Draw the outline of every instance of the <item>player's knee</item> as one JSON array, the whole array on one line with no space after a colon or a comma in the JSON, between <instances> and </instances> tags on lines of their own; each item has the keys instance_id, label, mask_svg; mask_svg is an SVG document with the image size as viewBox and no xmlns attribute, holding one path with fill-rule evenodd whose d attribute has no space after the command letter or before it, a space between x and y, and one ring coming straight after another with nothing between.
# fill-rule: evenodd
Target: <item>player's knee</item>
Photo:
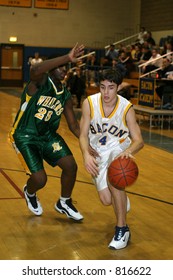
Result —
<instances>
[{"instance_id":1,"label":"player's knee","mask_svg":"<svg viewBox=\"0 0 173 280\"><path fill-rule=\"evenodd\" d=\"M72 164L71 163L71 168L72 172L76 174L77 172L78 167L76 162L74 160Z\"/></svg>"},{"instance_id":2,"label":"player's knee","mask_svg":"<svg viewBox=\"0 0 173 280\"><path fill-rule=\"evenodd\" d=\"M66 173L71 174L72 174L76 175L78 167L76 161L75 162L74 158L70 158L72 159L69 159L64 169L65 172L66 170Z\"/></svg>"},{"instance_id":3,"label":"player's knee","mask_svg":"<svg viewBox=\"0 0 173 280\"><path fill-rule=\"evenodd\" d=\"M68 177L76 177L78 166L77 168L77 164L73 156L71 155L69 156L67 156L60 159L57 164L62 170L64 175L66 175Z\"/></svg>"},{"instance_id":4,"label":"player's knee","mask_svg":"<svg viewBox=\"0 0 173 280\"><path fill-rule=\"evenodd\" d=\"M46 185L47 181L47 177L46 173L42 172L43 173L38 173L38 174L36 173L32 175L30 179L31 179L32 183L32 185L34 185L37 189L41 189L42 188Z\"/></svg>"},{"instance_id":5,"label":"player's knee","mask_svg":"<svg viewBox=\"0 0 173 280\"><path fill-rule=\"evenodd\" d=\"M107 197L101 196L100 195L100 199L103 205L106 206L110 206L112 203L111 199Z\"/></svg>"},{"instance_id":6,"label":"player's knee","mask_svg":"<svg viewBox=\"0 0 173 280\"><path fill-rule=\"evenodd\" d=\"M47 177L42 177L37 180L37 185L40 189L44 187L46 185L47 181Z\"/></svg>"}]
</instances>

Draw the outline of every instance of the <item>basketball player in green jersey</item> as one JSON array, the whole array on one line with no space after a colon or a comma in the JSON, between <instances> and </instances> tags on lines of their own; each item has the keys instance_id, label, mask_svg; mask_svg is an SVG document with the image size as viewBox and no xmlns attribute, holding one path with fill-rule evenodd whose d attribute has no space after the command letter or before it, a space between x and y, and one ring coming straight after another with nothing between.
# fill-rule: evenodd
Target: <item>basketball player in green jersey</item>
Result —
<instances>
[{"instance_id":1,"label":"basketball player in green jersey","mask_svg":"<svg viewBox=\"0 0 173 280\"><path fill-rule=\"evenodd\" d=\"M77 170L77 165L71 151L63 139L57 132L62 113L65 115L69 128L76 137L79 137L79 125L75 117L73 110L73 106L70 92L62 85L61 81L64 77L66 73L64 67L58 67L69 62L76 62L78 57L83 53L84 45L76 46L66 55L47 60L35 65L31 66L30 71L30 79L25 88L21 97L21 104L13 125L12 131L10 133L10 138L16 151L24 166L26 171L30 176L24 188L24 194L29 210L38 216L42 214L43 210L40 202L37 197L36 192L44 187L47 181L47 176L44 168L43 161L54 167L58 166L62 169L61 180L61 198L55 203L55 208L59 213L64 213L70 218L81 221L83 217L73 205L71 197L76 178Z\"/></svg>"}]
</instances>

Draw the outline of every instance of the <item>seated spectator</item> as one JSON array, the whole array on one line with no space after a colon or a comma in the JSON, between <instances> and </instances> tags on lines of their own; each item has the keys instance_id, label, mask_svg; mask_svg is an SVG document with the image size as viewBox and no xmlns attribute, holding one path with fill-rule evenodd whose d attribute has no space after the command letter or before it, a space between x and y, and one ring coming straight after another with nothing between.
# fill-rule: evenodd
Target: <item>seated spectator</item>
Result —
<instances>
[{"instance_id":1,"label":"seated spectator","mask_svg":"<svg viewBox=\"0 0 173 280\"><path fill-rule=\"evenodd\" d=\"M161 67L162 65L162 58L159 52L159 49L157 47L153 47L152 51L152 55L148 61L149 64L145 65L142 67L142 71L143 73L147 73L151 71ZM161 58L159 59L156 58ZM155 60L156 59L158 60Z\"/></svg>"},{"instance_id":2,"label":"seated spectator","mask_svg":"<svg viewBox=\"0 0 173 280\"><path fill-rule=\"evenodd\" d=\"M162 85L161 83L157 88L156 86L156 92L160 98L160 99L164 99L163 100L162 108L165 109L172 109L173 103L172 105L172 100L171 93L173 96L173 81L172 84L168 83L166 85L165 81ZM171 62L166 56L162 61L162 69L158 71L159 78L164 79L173 79L173 64L171 64Z\"/></svg>"},{"instance_id":3,"label":"seated spectator","mask_svg":"<svg viewBox=\"0 0 173 280\"><path fill-rule=\"evenodd\" d=\"M169 57L164 57L162 60L162 65L160 70L158 70L158 73L157 71L159 78L169 78L169 74L170 76L173 72L173 64L171 64L171 61L167 58Z\"/></svg>"},{"instance_id":4,"label":"seated spectator","mask_svg":"<svg viewBox=\"0 0 173 280\"><path fill-rule=\"evenodd\" d=\"M138 70L138 64L142 55L141 46L139 43L136 43L135 46L135 51L133 61L134 67L134 71L138 72L139 68Z\"/></svg>"},{"instance_id":5,"label":"seated spectator","mask_svg":"<svg viewBox=\"0 0 173 280\"><path fill-rule=\"evenodd\" d=\"M124 76L128 78L130 73L130 72L135 70L135 65L134 67L133 61L131 57L131 53L130 52L122 51L121 52L119 56L119 59L122 64L124 65L127 70L126 76Z\"/></svg>"},{"instance_id":6,"label":"seated spectator","mask_svg":"<svg viewBox=\"0 0 173 280\"><path fill-rule=\"evenodd\" d=\"M164 48L162 54L163 55L168 53L167 57L172 63L173 61L173 54L169 54L170 53L173 52L173 43L171 41L167 41L164 46Z\"/></svg>"},{"instance_id":7,"label":"seated spectator","mask_svg":"<svg viewBox=\"0 0 173 280\"><path fill-rule=\"evenodd\" d=\"M155 40L153 39L151 31L147 31L145 35L144 36L144 42L145 40L148 44L149 48L151 48L156 45Z\"/></svg>"},{"instance_id":8,"label":"seated spectator","mask_svg":"<svg viewBox=\"0 0 173 280\"><path fill-rule=\"evenodd\" d=\"M127 74L127 69L125 64L120 61L120 59L116 58L118 59L113 59L112 62L112 69L118 68L121 72L123 75L124 78Z\"/></svg>"},{"instance_id":9,"label":"seated spectator","mask_svg":"<svg viewBox=\"0 0 173 280\"><path fill-rule=\"evenodd\" d=\"M142 55L141 46L140 44L135 44L135 51L133 59L133 62L139 62Z\"/></svg>"},{"instance_id":10,"label":"seated spectator","mask_svg":"<svg viewBox=\"0 0 173 280\"><path fill-rule=\"evenodd\" d=\"M111 66L112 64L112 60L118 58L119 53L115 48L115 47L112 43L107 51L106 49L105 56L105 57L101 59L101 66L105 65L106 66Z\"/></svg>"},{"instance_id":11,"label":"seated spectator","mask_svg":"<svg viewBox=\"0 0 173 280\"><path fill-rule=\"evenodd\" d=\"M142 46L142 51L141 49L142 54L138 63L138 65L142 64L148 61L152 55L152 53L148 46Z\"/></svg>"},{"instance_id":12,"label":"seated spectator","mask_svg":"<svg viewBox=\"0 0 173 280\"><path fill-rule=\"evenodd\" d=\"M134 60L136 51L135 49L135 45L133 43L131 46L131 50L130 51L132 60Z\"/></svg>"}]
</instances>

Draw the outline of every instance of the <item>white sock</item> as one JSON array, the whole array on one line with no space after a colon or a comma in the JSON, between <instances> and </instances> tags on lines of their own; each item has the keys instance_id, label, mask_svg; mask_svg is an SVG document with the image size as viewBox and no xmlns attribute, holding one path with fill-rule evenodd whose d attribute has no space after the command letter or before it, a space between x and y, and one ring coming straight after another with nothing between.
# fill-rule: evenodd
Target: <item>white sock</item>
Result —
<instances>
[{"instance_id":1,"label":"white sock","mask_svg":"<svg viewBox=\"0 0 173 280\"><path fill-rule=\"evenodd\" d=\"M30 197L34 197L35 196L35 192L34 194L29 194L27 190L26 189L27 196Z\"/></svg>"},{"instance_id":2,"label":"white sock","mask_svg":"<svg viewBox=\"0 0 173 280\"><path fill-rule=\"evenodd\" d=\"M60 200L61 200L65 202L67 202L65 201L71 198L69 197L64 197L60 196Z\"/></svg>"}]
</instances>

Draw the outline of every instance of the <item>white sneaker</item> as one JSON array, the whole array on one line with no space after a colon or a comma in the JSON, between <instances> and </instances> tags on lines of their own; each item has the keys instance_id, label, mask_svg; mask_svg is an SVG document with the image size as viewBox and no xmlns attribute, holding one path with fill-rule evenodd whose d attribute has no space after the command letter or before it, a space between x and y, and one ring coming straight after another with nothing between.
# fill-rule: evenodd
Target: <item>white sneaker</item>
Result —
<instances>
[{"instance_id":1,"label":"white sneaker","mask_svg":"<svg viewBox=\"0 0 173 280\"><path fill-rule=\"evenodd\" d=\"M130 200L128 196L127 197L127 210L125 211L129 212L131 207L130 202Z\"/></svg>"},{"instance_id":2,"label":"white sneaker","mask_svg":"<svg viewBox=\"0 0 173 280\"><path fill-rule=\"evenodd\" d=\"M71 198L69 199L65 201L64 201L60 199L58 201L55 205L55 208L58 212L66 214L68 218L69 217L70 218L78 221L83 219L83 217L77 210L72 203L72 199Z\"/></svg>"},{"instance_id":3,"label":"white sneaker","mask_svg":"<svg viewBox=\"0 0 173 280\"><path fill-rule=\"evenodd\" d=\"M26 186L25 184L23 191L24 189L24 194L27 205L29 210L36 215L39 216L43 213L43 210L41 205L36 195L36 193L33 197L29 197L27 194L27 191Z\"/></svg>"},{"instance_id":4,"label":"white sneaker","mask_svg":"<svg viewBox=\"0 0 173 280\"><path fill-rule=\"evenodd\" d=\"M116 231L114 236L112 240L108 246L111 249L122 249L126 247L130 238L130 231L128 226L120 227L116 226Z\"/></svg>"}]
</instances>

